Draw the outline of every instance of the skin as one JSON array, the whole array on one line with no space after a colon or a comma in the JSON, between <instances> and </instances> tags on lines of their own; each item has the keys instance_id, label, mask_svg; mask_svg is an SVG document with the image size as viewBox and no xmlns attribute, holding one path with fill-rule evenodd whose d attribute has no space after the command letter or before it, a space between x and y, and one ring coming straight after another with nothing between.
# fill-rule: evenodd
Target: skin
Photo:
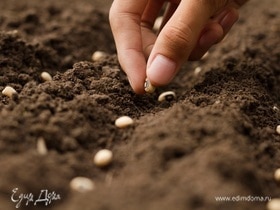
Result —
<instances>
[{"instance_id":1,"label":"skin","mask_svg":"<svg viewBox=\"0 0 280 210\"><path fill-rule=\"evenodd\" d=\"M182 65L187 60L195 60L199 59L208 51L211 46L220 42L238 19L238 10L247 0L149 0L114 0L110 10L109 18L117 49L119 62L126 73L131 86L136 93L140 94L144 94L144 84L146 77L155 86L162 86L170 83ZM166 7L162 27L158 33L153 32L153 26L155 21L166 2L168 2L168 6Z\"/></svg>"}]
</instances>

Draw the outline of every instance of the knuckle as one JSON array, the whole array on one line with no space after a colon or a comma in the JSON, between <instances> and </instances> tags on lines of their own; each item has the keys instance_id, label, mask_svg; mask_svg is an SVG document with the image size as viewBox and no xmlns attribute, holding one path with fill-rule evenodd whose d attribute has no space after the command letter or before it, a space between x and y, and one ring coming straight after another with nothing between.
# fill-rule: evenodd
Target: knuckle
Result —
<instances>
[{"instance_id":1,"label":"knuckle","mask_svg":"<svg viewBox=\"0 0 280 210\"><path fill-rule=\"evenodd\" d=\"M207 5L211 13L213 13L219 10L225 6L231 1L229 0L200 0L200 4L203 5Z\"/></svg>"},{"instance_id":2,"label":"knuckle","mask_svg":"<svg viewBox=\"0 0 280 210\"><path fill-rule=\"evenodd\" d=\"M187 48L192 48L194 44L193 38L193 32L191 28L189 27L184 26L184 28L182 27L174 26L170 26L163 34L163 38L167 46L168 46L171 48L170 50L179 52L184 50L187 46Z\"/></svg>"}]
</instances>

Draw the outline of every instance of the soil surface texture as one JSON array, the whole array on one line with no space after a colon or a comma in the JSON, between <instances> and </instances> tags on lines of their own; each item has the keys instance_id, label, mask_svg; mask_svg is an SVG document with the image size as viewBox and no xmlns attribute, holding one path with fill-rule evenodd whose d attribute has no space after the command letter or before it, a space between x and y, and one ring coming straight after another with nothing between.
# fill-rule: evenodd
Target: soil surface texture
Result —
<instances>
[{"instance_id":1,"label":"soil surface texture","mask_svg":"<svg viewBox=\"0 0 280 210\"><path fill-rule=\"evenodd\" d=\"M274 179L274 171L280 167L280 136L275 130L280 121L280 0L252 0L240 10L240 19L224 41L210 50L208 56L200 61L186 62L178 75L169 86L158 88L154 94L140 95L134 94L118 62L114 43L108 20L108 12L112 0L91 0L45 1L27 0L23 1L9 0L0 0L0 92L7 86L13 87L17 92L10 97L0 94L0 210L20 209L91 210L242 210L250 209L259 210L266 209L267 202L261 198L280 198L280 185ZM70 188L69 181L78 176L87 177L93 181L95 187L92 191L81 193ZM105 148L113 151L113 161L108 167L100 168L94 165L93 158L97 151ZM127 115L134 119L134 125L120 129L114 125L115 120L122 115ZM159 102L158 97L163 91L174 91L177 97L169 101ZM91 61L91 55L97 50L106 52L106 56L98 61ZM41 72L48 72L52 77L52 81L42 81ZM48 152L43 155L39 145L44 142Z\"/></svg>"}]
</instances>

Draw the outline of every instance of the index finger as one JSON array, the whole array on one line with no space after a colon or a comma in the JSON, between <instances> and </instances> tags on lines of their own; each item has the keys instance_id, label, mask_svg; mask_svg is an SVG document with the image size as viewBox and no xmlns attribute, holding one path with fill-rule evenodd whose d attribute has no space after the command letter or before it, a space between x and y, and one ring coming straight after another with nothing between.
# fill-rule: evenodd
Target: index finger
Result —
<instances>
[{"instance_id":1,"label":"index finger","mask_svg":"<svg viewBox=\"0 0 280 210\"><path fill-rule=\"evenodd\" d=\"M143 86L146 75L145 71L146 67L146 61L143 52L142 40L141 33L141 17L146 7L148 0L134 1L136 0L114 0L110 12L109 16L111 28L113 33L117 49L119 61L123 69L126 73L129 81L132 87L136 93L144 93L144 89Z\"/></svg>"}]
</instances>

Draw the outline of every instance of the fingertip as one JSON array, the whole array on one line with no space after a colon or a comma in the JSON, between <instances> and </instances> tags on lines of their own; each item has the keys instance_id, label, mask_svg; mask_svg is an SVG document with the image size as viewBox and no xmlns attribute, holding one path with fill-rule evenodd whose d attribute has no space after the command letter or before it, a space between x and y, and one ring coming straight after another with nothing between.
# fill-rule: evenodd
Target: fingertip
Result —
<instances>
[{"instance_id":1,"label":"fingertip","mask_svg":"<svg viewBox=\"0 0 280 210\"><path fill-rule=\"evenodd\" d=\"M144 86L144 82L146 81L142 80L136 80L132 78L128 77L128 81L129 81L131 87L136 94L140 94L141 95L145 93Z\"/></svg>"},{"instance_id":2,"label":"fingertip","mask_svg":"<svg viewBox=\"0 0 280 210\"><path fill-rule=\"evenodd\" d=\"M127 78L134 92L138 94L143 94L144 92L144 84L146 76L146 61L144 55L140 52L134 49L130 49L128 50L124 50L120 51L118 55L118 59L123 70L127 76Z\"/></svg>"}]
</instances>

